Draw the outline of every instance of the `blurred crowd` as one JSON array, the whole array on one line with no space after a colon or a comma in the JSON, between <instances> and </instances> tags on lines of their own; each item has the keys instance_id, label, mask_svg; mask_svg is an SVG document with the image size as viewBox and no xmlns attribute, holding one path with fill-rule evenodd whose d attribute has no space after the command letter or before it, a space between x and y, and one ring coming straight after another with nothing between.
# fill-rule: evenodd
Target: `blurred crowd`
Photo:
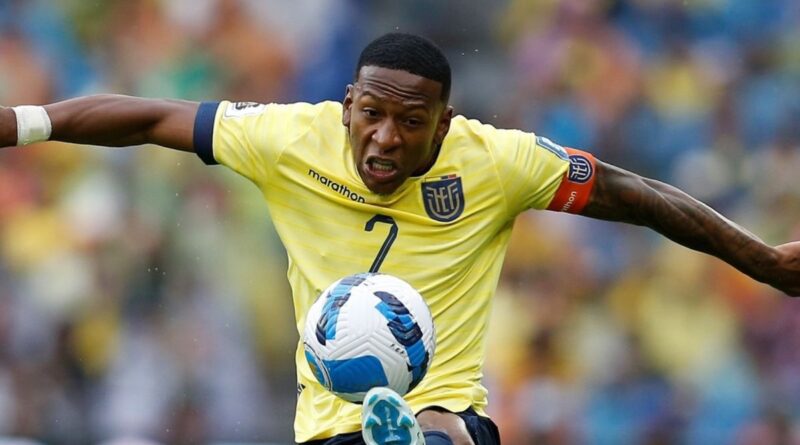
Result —
<instances>
[{"instance_id":1,"label":"blurred crowd","mask_svg":"<svg viewBox=\"0 0 800 445\"><path fill-rule=\"evenodd\" d=\"M336 0L0 0L0 105L41 104L85 94L116 93L197 100L312 101L341 98L361 47L376 35L395 30L422 33L443 46L455 70L452 103L458 112L499 126L525 129L637 172L681 187L773 244L800 239L800 4L795 0L438 0ZM45 143L0 152L0 443L117 444L289 443L292 439L295 330L283 253L257 189L225 169L205 167L197 157L152 147L105 149ZM718 260L686 250L645 229L546 212L529 212L518 220L494 306L485 378L490 390L490 410L507 444L800 444L800 303L746 278Z\"/></svg>"}]
</instances>

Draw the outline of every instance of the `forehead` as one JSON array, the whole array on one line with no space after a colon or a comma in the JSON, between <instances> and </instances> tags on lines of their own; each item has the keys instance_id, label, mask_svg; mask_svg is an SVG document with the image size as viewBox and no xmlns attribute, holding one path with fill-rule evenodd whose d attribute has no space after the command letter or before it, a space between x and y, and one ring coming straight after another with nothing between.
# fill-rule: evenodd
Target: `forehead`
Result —
<instances>
[{"instance_id":1,"label":"forehead","mask_svg":"<svg viewBox=\"0 0 800 445\"><path fill-rule=\"evenodd\" d=\"M360 69L355 88L362 95L371 95L379 99L403 102L423 102L427 105L434 105L440 102L442 90L442 83L405 71L373 66L365 66Z\"/></svg>"}]
</instances>

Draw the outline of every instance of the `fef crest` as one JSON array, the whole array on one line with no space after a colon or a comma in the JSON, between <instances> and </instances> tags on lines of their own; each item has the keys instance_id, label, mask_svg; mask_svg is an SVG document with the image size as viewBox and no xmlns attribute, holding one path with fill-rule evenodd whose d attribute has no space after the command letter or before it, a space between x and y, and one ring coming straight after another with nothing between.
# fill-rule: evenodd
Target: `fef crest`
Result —
<instances>
[{"instance_id":1,"label":"fef crest","mask_svg":"<svg viewBox=\"0 0 800 445\"><path fill-rule=\"evenodd\" d=\"M449 222L454 220L460 216L464 209L465 203L461 178L455 175L450 175L423 182L421 189L425 209L428 216L434 220L441 222Z\"/></svg>"}]
</instances>

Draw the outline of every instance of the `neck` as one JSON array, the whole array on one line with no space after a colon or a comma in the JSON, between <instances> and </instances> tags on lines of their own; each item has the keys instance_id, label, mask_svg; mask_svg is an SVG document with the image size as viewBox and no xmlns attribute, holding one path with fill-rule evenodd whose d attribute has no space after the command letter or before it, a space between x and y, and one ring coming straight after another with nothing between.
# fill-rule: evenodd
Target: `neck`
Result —
<instances>
[{"instance_id":1,"label":"neck","mask_svg":"<svg viewBox=\"0 0 800 445\"><path fill-rule=\"evenodd\" d=\"M437 144L430 157L424 166L413 173L412 176L420 176L428 172L432 168L436 161L439 153L441 149L441 144Z\"/></svg>"}]
</instances>

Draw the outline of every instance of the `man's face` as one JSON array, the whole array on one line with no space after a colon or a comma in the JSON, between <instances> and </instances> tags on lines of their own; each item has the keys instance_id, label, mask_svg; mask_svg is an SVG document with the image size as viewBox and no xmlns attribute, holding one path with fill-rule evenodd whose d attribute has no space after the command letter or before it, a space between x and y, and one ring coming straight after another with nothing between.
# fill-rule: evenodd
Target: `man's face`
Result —
<instances>
[{"instance_id":1,"label":"man's face","mask_svg":"<svg viewBox=\"0 0 800 445\"><path fill-rule=\"evenodd\" d=\"M421 174L434 160L438 149L449 129L452 111L441 99L442 83L403 71L365 65L360 71L357 82L353 85L348 85L343 105L343 124L347 127L357 169L365 185L374 193L385 195L393 193L406 179L415 174Z\"/></svg>"}]
</instances>

